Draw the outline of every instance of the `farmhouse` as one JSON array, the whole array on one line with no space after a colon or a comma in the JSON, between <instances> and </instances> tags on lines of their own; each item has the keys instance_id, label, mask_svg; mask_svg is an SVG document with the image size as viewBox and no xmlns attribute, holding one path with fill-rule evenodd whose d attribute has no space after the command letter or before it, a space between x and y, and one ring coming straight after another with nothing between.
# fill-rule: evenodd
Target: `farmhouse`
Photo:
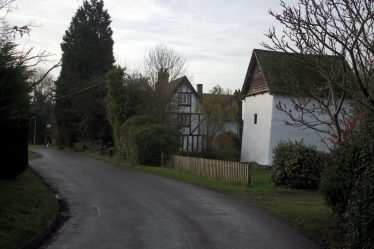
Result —
<instances>
[{"instance_id":1,"label":"farmhouse","mask_svg":"<svg viewBox=\"0 0 374 249\"><path fill-rule=\"evenodd\" d=\"M324 81L314 65L323 61L327 64L335 64L337 57L325 56L324 61L314 56L310 56L311 66L307 66L296 59L294 55L278 52L256 49L254 49L252 55L242 88L243 99L242 104L243 132L242 138L241 157L241 162L256 162L263 165L272 165L273 148L282 140L288 140L302 142L305 144L316 146L318 150L328 150L329 136L320 130L328 131L331 127L325 125L322 123L328 124L330 118L326 113L318 112L309 113L309 116L302 113L298 113L297 105L291 93L295 93L296 88L292 89L295 86L309 88L318 86L318 82ZM305 115L306 121L313 116L321 121L319 125L315 124L313 129L307 129L290 125L292 121L287 113L279 110L279 106L285 107L294 115ZM318 105L312 99L307 99L307 105L313 107ZM309 122L313 122L311 118Z\"/></svg>"},{"instance_id":2,"label":"farmhouse","mask_svg":"<svg viewBox=\"0 0 374 249\"><path fill-rule=\"evenodd\" d=\"M207 98L215 102L219 106L228 106L234 104L240 103L240 92L236 90L234 95L212 94L203 94L203 84L197 84L197 92L185 75L169 82L169 75L166 69L161 69L158 73L158 79L155 86L157 94L162 100L158 100L164 104L161 105L164 112L164 121L178 128L181 133L181 146L180 151L185 153L196 154L204 152L207 147L207 136L211 135L212 127L208 128L208 126L218 126L217 131L214 135L227 131L239 135L240 131L240 123L237 118L229 115L224 115L223 120L213 120L213 124L208 122L206 113L202 105L203 100Z\"/></svg>"},{"instance_id":3,"label":"farmhouse","mask_svg":"<svg viewBox=\"0 0 374 249\"><path fill-rule=\"evenodd\" d=\"M206 145L206 132L204 128L204 115L198 107L198 103L202 93L202 85L197 85L201 90L200 94L195 90L186 76L174 80L169 82L169 75L166 69L161 69L158 73L158 80L156 83L156 91L160 92L159 96L166 102L163 106L165 113L164 120L168 123L178 128L181 133L181 146L180 151L188 153L199 153L203 151Z\"/></svg>"}]
</instances>

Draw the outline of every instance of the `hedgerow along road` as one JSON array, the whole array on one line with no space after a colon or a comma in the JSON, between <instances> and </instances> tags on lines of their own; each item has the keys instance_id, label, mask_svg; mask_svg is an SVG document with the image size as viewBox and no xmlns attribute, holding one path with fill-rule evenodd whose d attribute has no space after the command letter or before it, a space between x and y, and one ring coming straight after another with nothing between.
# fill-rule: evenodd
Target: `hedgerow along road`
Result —
<instances>
[{"instance_id":1,"label":"hedgerow along road","mask_svg":"<svg viewBox=\"0 0 374 249\"><path fill-rule=\"evenodd\" d=\"M65 199L69 207L69 218L50 240L46 241L42 248L55 249L127 249L141 249L145 248L160 249L177 249L181 248L202 249L314 249L319 248L288 225L236 198L175 180L160 176L110 165L104 162L78 154L43 148L31 148L42 157L31 161L31 167L40 175Z\"/></svg>"}]
</instances>

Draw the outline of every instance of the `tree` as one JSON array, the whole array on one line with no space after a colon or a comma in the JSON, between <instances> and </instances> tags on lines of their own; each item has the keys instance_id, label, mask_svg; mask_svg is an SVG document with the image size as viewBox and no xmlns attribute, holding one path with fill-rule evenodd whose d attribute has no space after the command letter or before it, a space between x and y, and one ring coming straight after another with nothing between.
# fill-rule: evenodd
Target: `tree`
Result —
<instances>
[{"instance_id":1,"label":"tree","mask_svg":"<svg viewBox=\"0 0 374 249\"><path fill-rule=\"evenodd\" d=\"M342 142L342 128L339 120L345 120L343 104L347 99L358 101L374 112L374 99L371 91L373 83L374 65L373 61L374 55L373 45L374 29L374 18L373 6L370 0L349 1L343 0L332 1L312 0L299 0L296 6L288 6L281 0L282 13L268 12L285 27L282 32L276 32L275 28L271 29L267 35L271 42L261 44L271 50L282 51L293 56L301 63L313 70L321 76L323 84L306 87L300 84L298 89L294 91L296 111L302 111L300 116L288 115L295 125L315 129L319 124L330 125L333 129L329 131L335 142ZM326 59L330 57L335 57L338 62L331 66L327 66ZM277 109L289 114L290 109L280 104ZM330 120L321 120L317 112L325 113ZM312 124L305 116L312 118L316 123ZM310 105L310 100L316 101L317 105ZM362 93L359 97L357 93Z\"/></svg>"},{"instance_id":2,"label":"tree","mask_svg":"<svg viewBox=\"0 0 374 249\"><path fill-rule=\"evenodd\" d=\"M73 17L69 27L65 33L61 44L62 54L62 66L60 75L56 83L56 111L57 124L66 144L70 145L79 140L84 140L93 142L99 139L106 141L110 138L110 126L106 117L105 98L105 74L113 68L114 61L112 31L110 27L111 20L107 10L104 10L104 5L102 0L86 0Z\"/></svg>"},{"instance_id":3,"label":"tree","mask_svg":"<svg viewBox=\"0 0 374 249\"><path fill-rule=\"evenodd\" d=\"M33 87L31 94L32 94L30 112L31 117L30 121L29 130L29 140L36 144L51 143L52 141L52 135L55 128L54 103L54 82L52 77L48 76L39 84ZM44 70L37 70L40 72L34 74L31 78L39 77L40 74L44 74Z\"/></svg>"},{"instance_id":4,"label":"tree","mask_svg":"<svg viewBox=\"0 0 374 249\"><path fill-rule=\"evenodd\" d=\"M1 139L0 146L2 149L2 159L0 165L0 178L13 178L24 171L28 165L28 128L30 113L30 98L29 93L33 87L36 87L58 64L55 65L42 74L36 76L34 68L40 63L47 59L48 55L45 51L35 54L32 47L24 52L18 50L17 45L13 40L17 34L23 34L30 31L29 26L20 27L8 25L6 18L12 7L13 0L0 0L0 11L4 11L6 14L0 18L0 131Z\"/></svg>"},{"instance_id":5,"label":"tree","mask_svg":"<svg viewBox=\"0 0 374 249\"><path fill-rule=\"evenodd\" d=\"M31 30L30 25L16 26L10 26L8 23L6 18L10 12L14 9L13 2L14 4L15 0L0 0L0 10L4 13L0 18L0 38L3 42L4 41L11 39L17 33L22 36L24 34L29 34Z\"/></svg>"},{"instance_id":6,"label":"tree","mask_svg":"<svg viewBox=\"0 0 374 249\"><path fill-rule=\"evenodd\" d=\"M128 74L124 68L117 67L109 72L107 75L107 115L112 128L113 137L115 144L116 154L120 151L121 144L120 139L120 127L126 120L134 116L149 113L151 112L151 107L150 103L153 92L148 83L147 79L138 73Z\"/></svg>"},{"instance_id":7,"label":"tree","mask_svg":"<svg viewBox=\"0 0 374 249\"><path fill-rule=\"evenodd\" d=\"M173 80L184 75L187 69L186 59L179 54L174 50L163 44L158 44L152 49L147 54L144 59L144 68L145 74L149 79L152 86L154 86L158 78L158 73L162 68L167 70L171 80Z\"/></svg>"},{"instance_id":8,"label":"tree","mask_svg":"<svg viewBox=\"0 0 374 249\"><path fill-rule=\"evenodd\" d=\"M205 94L199 107L203 110L205 120L207 135L207 150L210 151L212 150L213 140L217 134L224 131L224 125L225 121L238 119L238 114L239 110L238 105L234 97L229 89L225 90L217 84L210 92L210 94Z\"/></svg>"}]
</instances>

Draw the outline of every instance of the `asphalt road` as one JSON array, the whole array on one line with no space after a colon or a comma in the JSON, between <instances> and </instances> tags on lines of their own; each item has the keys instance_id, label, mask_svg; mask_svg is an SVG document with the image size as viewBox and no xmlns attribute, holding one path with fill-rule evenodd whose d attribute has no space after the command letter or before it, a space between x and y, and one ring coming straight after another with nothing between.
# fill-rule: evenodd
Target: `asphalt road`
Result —
<instances>
[{"instance_id":1,"label":"asphalt road","mask_svg":"<svg viewBox=\"0 0 374 249\"><path fill-rule=\"evenodd\" d=\"M42 148L32 148L43 157L31 161L32 168L36 171L53 187L59 191L70 207L70 217L56 234L52 240L42 247L50 249L96 249L141 249L145 248L160 249L177 249L181 248L206 249L210 248L225 249L314 249L318 247L302 236L288 225L233 197L160 176L130 170L112 166L97 160L77 154Z\"/></svg>"}]
</instances>

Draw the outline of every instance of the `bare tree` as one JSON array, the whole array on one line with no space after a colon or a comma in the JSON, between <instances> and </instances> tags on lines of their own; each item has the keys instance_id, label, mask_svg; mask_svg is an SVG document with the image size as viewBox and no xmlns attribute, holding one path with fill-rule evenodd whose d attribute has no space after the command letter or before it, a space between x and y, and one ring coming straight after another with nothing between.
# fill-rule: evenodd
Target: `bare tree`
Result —
<instances>
[{"instance_id":1,"label":"bare tree","mask_svg":"<svg viewBox=\"0 0 374 249\"><path fill-rule=\"evenodd\" d=\"M282 11L278 14L270 10L269 13L285 27L281 32L277 32L274 27L268 31L267 37L270 39L270 43L261 43L264 47L274 51L281 51L289 54L321 76L321 81L318 85L305 83L295 84L300 89L292 91L294 107L290 108L280 103L276 106L291 118L293 125L318 130L319 124L324 124L329 127L325 132L330 134L339 143L342 138L342 124L345 119L343 102L355 100L366 106L370 111L374 113L373 79L374 73L374 9L373 0L359 0L355 1L345 0L299 0L295 6L288 6L281 0ZM330 120L322 120L317 113L325 113ZM326 60L335 60L334 66L327 66ZM297 111L300 115L290 112L291 109ZM318 104L311 104L311 100ZM311 117L315 121L310 121Z\"/></svg>"},{"instance_id":2,"label":"bare tree","mask_svg":"<svg viewBox=\"0 0 374 249\"><path fill-rule=\"evenodd\" d=\"M151 86L154 86L157 80L158 72L162 69L167 69L170 76L170 80L173 80L185 74L187 67L186 59L171 48L163 44L158 44L152 49L148 52L144 59L144 69L145 75L149 78Z\"/></svg>"},{"instance_id":3,"label":"bare tree","mask_svg":"<svg viewBox=\"0 0 374 249\"><path fill-rule=\"evenodd\" d=\"M10 26L6 19L9 13L13 11L15 7L14 8L14 4L15 0L0 0L0 41L4 41L9 39L9 37L13 37L17 33L22 36L22 35L27 34L31 31L30 24L21 26Z\"/></svg>"},{"instance_id":4,"label":"bare tree","mask_svg":"<svg viewBox=\"0 0 374 249\"><path fill-rule=\"evenodd\" d=\"M14 5L15 0L0 0L0 49L4 50L8 50L8 56L12 57L12 64L6 65L10 68L14 68L8 73L12 73L21 68L28 72L27 85L24 92L19 92L19 94L23 94L29 92L40 84L45 81L51 71L60 66L60 62L56 63L46 70L42 71L36 68L41 64L49 61L52 54L47 52L48 51L35 52L34 46L23 51L18 49L14 41L16 35L22 36L29 33L31 30L31 24L20 26L11 26L7 21L8 14L14 10ZM7 75L2 75L0 78L0 89L8 88L9 81L6 80ZM0 100L7 98L9 99L16 96L0 96ZM7 105L0 106L0 110L7 108Z\"/></svg>"}]
</instances>

